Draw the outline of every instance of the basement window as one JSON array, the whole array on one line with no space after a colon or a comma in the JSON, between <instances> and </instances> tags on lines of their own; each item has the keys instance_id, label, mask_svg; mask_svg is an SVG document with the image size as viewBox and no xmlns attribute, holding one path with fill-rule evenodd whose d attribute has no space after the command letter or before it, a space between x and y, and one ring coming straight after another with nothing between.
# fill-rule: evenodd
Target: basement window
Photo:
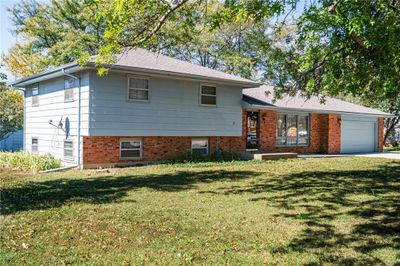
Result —
<instances>
[{"instance_id":1,"label":"basement window","mask_svg":"<svg viewBox=\"0 0 400 266\"><path fill-rule=\"evenodd\" d=\"M73 141L69 140L64 140L64 150L63 155L64 159L69 160L73 160Z\"/></svg>"},{"instance_id":2,"label":"basement window","mask_svg":"<svg viewBox=\"0 0 400 266\"><path fill-rule=\"evenodd\" d=\"M142 140L140 139L122 139L120 142L120 158L123 159L141 159L142 157Z\"/></svg>"},{"instance_id":3,"label":"basement window","mask_svg":"<svg viewBox=\"0 0 400 266\"><path fill-rule=\"evenodd\" d=\"M36 138L32 138L31 141L31 152L32 154L36 154L36 156L39 152L39 145L38 140L39 142L38 138L34 137Z\"/></svg>"},{"instance_id":4,"label":"basement window","mask_svg":"<svg viewBox=\"0 0 400 266\"><path fill-rule=\"evenodd\" d=\"M128 80L128 100L131 101L148 101L149 99L149 80L147 79L137 78L133 77L129 77Z\"/></svg>"},{"instance_id":5,"label":"basement window","mask_svg":"<svg viewBox=\"0 0 400 266\"><path fill-rule=\"evenodd\" d=\"M65 78L64 83L64 102L70 102L74 101L74 97L75 79L73 78Z\"/></svg>"},{"instance_id":6,"label":"basement window","mask_svg":"<svg viewBox=\"0 0 400 266\"><path fill-rule=\"evenodd\" d=\"M192 139L192 143L191 148L193 156L194 155L208 155L208 139Z\"/></svg>"},{"instance_id":7,"label":"basement window","mask_svg":"<svg viewBox=\"0 0 400 266\"><path fill-rule=\"evenodd\" d=\"M309 115L281 114L277 114L276 137L276 142L278 146L307 146L309 143Z\"/></svg>"},{"instance_id":8,"label":"basement window","mask_svg":"<svg viewBox=\"0 0 400 266\"><path fill-rule=\"evenodd\" d=\"M217 102L216 103L217 99L216 88L215 86L204 85L201 85L200 90L200 103L201 105L210 106L216 106Z\"/></svg>"},{"instance_id":9,"label":"basement window","mask_svg":"<svg viewBox=\"0 0 400 266\"><path fill-rule=\"evenodd\" d=\"M34 88L33 86L31 90L32 92L31 103L32 107L40 106L39 105L39 88L37 84Z\"/></svg>"}]
</instances>

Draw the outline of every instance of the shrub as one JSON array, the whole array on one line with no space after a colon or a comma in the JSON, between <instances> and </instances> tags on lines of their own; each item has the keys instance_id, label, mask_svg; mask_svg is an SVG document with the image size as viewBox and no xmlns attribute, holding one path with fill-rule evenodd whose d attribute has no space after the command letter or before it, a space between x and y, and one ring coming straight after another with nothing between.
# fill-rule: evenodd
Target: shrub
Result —
<instances>
[{"instance_id":1,"label":"shrub","mask_svg":"<svg viewBox=\"0 0 400 266\"><path fill-rule=\"evenodd\" d=\"M208 155L193 154L190 152L184 153L179 156L170 162L172 162L172 163L199 162L214 162L231 161L240 160L242 159L239 153L230 152L222 151L216 151Z\"/></svg>"},{"instance_id":2,"label":"shrub","mask_svg":"<svg viewBox=\"0 0 400 266\"><path fill-rule=\"evenodd\" d=\"M19 170L25 170L40 171L58 168L62 165L59 159L57 159L50 155L41 156L28 154L21 151L19 152L0 152L0 163L5 167L11 168Z\"/></svg>"}]
</instances>

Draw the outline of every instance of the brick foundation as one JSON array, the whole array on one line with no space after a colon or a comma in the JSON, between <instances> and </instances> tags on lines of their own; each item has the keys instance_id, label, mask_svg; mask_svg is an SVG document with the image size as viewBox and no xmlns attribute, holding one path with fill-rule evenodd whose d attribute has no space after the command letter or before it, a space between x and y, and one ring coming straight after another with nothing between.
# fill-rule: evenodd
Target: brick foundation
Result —
<instances>
[{"instance_id":1,"label":"brick foundation","mask_svg":"<svg viewBox=\"0 0 400 266\"><path fill-rule=\"evenodd\" d=\"M191 140L198 137L131 137L127 136L123 137L95 136L85 136L83 139L83 163L84 167L119 164L120 163L134 162L139 160L128 160L120 159L120 139L129 138L141 138L143 145L143 158L139 161L158 161L174 159L187 152L191 152ZM210 153L219 150L230 152L240 152L245 150L245 142L243 141L243 137L203 137L199 136L199 138L207 138L209 141L209 149Z\"/></svg>"}]
</instances>

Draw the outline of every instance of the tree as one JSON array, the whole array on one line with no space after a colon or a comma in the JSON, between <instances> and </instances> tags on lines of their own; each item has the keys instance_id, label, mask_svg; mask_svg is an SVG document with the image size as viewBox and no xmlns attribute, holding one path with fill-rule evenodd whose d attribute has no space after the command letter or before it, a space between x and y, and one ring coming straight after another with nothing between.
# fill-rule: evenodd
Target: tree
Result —
<instances>
[{"instance_id":1,"label":"tree","mask_svg":"<svg viewBox=\"0 0 400 266\"><path fill-rule=\"evenodd\" d=\"M98 10L95 5L88 5L82 0L52 0L49 2L38 2L34 0L24 0L9 9L15 26L15 33L20 37L21 41L12 47L8 54L4 59L7 69L16 76L20 77L31 75L47 68L56 66L76 60L84 56L96 54L99 47L104 44L104 21L94 19Z\"/></svg>"},{"instance_id":2,"label":"tree","mask_svg":"<svg viewBox=\"0 0 400 266\"><path fill-rule=\"evenodd\" d=\"M114 61L113 55L127 48L144 47L158 49L171 55L214 68L248 77L260 78L276 86L277 97L284 92L291 94L301 91L308 95L320 95L336 96L350 95L370 105L381 105L386 111L397 112L400 87L400 53L400 2L389 0L318 0L307 6L295 25L285 25L276 29L269 27L269 18L280 18L289 8L294 8L299 1L270 0L229 0L222 2L215 0L76 0L53 0L49 3L37 3L32 0L21 3L11 10L17 27L16 33L24 36L24 41L13 49L7 59L8 67L18 73L19 69L27 69L24 74L75 60L84 65L90 55L98 55L95 60L101 74L107 71L103 66ZM394 119L387 123L389 129L396 123Z\"/></svg>"},{"instance_id":3,"label":"tree","mask_svg":"<svg viewBox=\"0 0 400 266\"><path fill-rule=\"evenodd\" d=\"M388 0L345 0L341 1L327 0L321 0L306 9L298 21L294 33L288 35L284 46L276 45L263 52L268 59L264 79L272 80L273 84L282 91L292 93L302 91L309 95L329 95L333 96L350 95L359 99L371 106L378 106L389 112L399 115L400 89L400 2ZM386 122L387 135L400 119L394 118Z\"/></svg>"},{"instance_id":4,"label":"tree","mask_svg":"<svg viewBox=\"0 0 400 266\"><path fill-rule=\"evenodd\" d=\"M23 98L21 94L17 91L13 90L5 84L6 76L2 73L0 73L0 140L4 138L8 134L14 131L23 127Z\"/></svg>"},{"instance_id":5,"label":"tree","mask_svg":"<svg viewBox=\"0 0 400 266\"><path fill-rule=\"evenodd\" d=\"M178 23L172 22L166 23L163 29L153 38L149 39L149 47L158 50L167 55L214 69L248 78L252 78L256 79L258 75L258 68L262 60L257 54L259 42L266 46L270 42L269 35L264 34L271 28L269 20L256 21L246 18L235 20L228 24L222 24L217 28L213 28L213 21L216 10L220 10L224 6L219 2L212 3L208 2L208 7L200 11L193 22L194 26L190 30L182 29ZM186 14L180 11L179 18L186 17ZM194 18L189 12L188 16ZM253 41L258 39L258 43Z\"/></svg>"},{"instance_id":6,"label":"tree","mask_svg":"<svg viewBox=\"0 0 400 266\"><path fill-rule=\"evenodd\" d=\"M384 123L385 130L384 139L384 143L388 143L389 138L394 132L396 128L400 123L400 95L398 95L397 98L384 99L380 99L376 100L374 99L366 103L370 105L370 106L375 107L379 109L384 110L390 113L398 115L395 117L390 119L386 119Z\"/></svg>"},{"instance_id":7,"label":"tree","mask_svg":"<svg viewBox=\"0 0 400 266\"><path fill-rule=\"evenodd\" d=\"M106 63L112 63L115 58L111 57L126 48L143 47L158 50L167 54L227 72L249 77L254 76L257 62L254 50L250 50L251 44L249 37L257 32L262 33L266 25L265 21L251 14L253 8L260 6L259 1L227 1L224 5L215 0L180 1L142 0L53 0L48 3L25 0L10 9L16 29L15 33L24 38L12 48L5 59L9 71L18 76L27 76L45 69L75 60L84 65L89 56L97 55L96 62L99 67ZM260 12L269 16L281 10L282 6L279 1L271 1L271 4L265 6ZM102 74L106 69L99 68Z\"/></svg>"}]
</instances>

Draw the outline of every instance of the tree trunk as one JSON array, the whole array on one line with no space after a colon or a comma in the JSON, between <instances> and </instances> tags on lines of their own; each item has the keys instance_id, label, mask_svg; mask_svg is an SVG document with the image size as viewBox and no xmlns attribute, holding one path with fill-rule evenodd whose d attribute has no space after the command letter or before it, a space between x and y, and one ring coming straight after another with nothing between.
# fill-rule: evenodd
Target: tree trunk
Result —
<instances>
[{"instance_id":1,"label":"tree trunk","mask_svg":"<svg viewBox=\"0 0 400 266\"><path fill-rule=\"evenodd\" d=\"M396 125L398 125L400 121L400 116L395 116L397 117L391 118L386 120L384 125L385 129L384 137L383 141L385 145L390 134L396 127Z\"/></svg>"}]
</instances>

